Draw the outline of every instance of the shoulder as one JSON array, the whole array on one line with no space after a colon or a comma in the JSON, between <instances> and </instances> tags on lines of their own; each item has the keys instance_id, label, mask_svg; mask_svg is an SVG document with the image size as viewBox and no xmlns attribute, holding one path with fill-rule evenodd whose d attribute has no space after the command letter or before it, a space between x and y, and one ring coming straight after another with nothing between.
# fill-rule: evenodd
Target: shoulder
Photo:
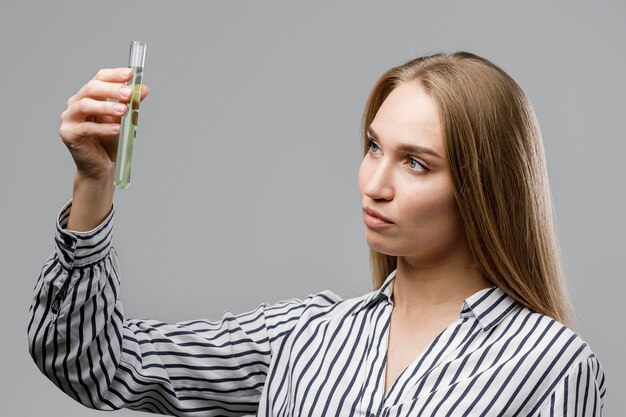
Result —
<instances>
[{"instance_id":1,"label":"shoulder","mask_svg":"<svg viewBox=\"0 0 626 417\"><path fill-rule=\"evenodd\" d=\"M305 296L288 298L273 303L267 302L263 302L255 309L242 315L243 316L258 314L259 310L262 310L266 321L270 328L282 326L287 321L293 324L299 323L300 326L309 325L320 321L341 320L351 314L357 307L361 305L366 298L371 297L373 292L357 297L345 299L332 290L326 289L315 292L309 293Z\"/></svg>"},{"instance_id":2,"label":"shoulder","mask_svg":"<svg viewBox=\"0 0 626 417\"><path fill-rule=\"evenodd\" d=\"M521 307L521 314L518 315L518 321L523 321L524 325L519 330L520 334L524 336L525 345L527 349L531 349L532 353L554 361L567 359L573 363L577 363L591 356L595 356L589 344L579 333L562 323L551 317L532 311L525 307Z\"/></svg>"},{"instance_id":3,"label":"shoulder","mask_svg":"<svg viewBox=\"0 0 626 417\"><path fill-rule=\"evenodd\" d=\"M346 298L342 297L332 290L326 289L314 293L310 293L303 298L293 298L282 302L294 307L297 306L301 308L300 322L309 324L322 321L343 321L352 317L352 313L363 306L364 302L371 299L376 294L375 290L359 296Z\"/></svg>"},{"instance_id":4,"label":"shoulder","mask_svg":"<svg viewBox=\"0 0 626 417\"><path fill-rule=\"evenodd\" d=\"M602 364L590 345L579 333L551 317L530 310L521 306L522 314L518 315L520 322L524 321L524 325L520 327L519 334L517 338L520 343L519 348L518 360L523 361L529 372L537 376L541 383L548 391L552 390L568 378L578 378L587 372L602 391L605 381Z\"/></svg>"},{"instance_id":5,"label":"shoulder","mask_svg":"<svg viewBox=\"0 0 626 417\"><path fill-rule=\"evenodd\" d=\"M366 298L371 295L370 293L351 298L345 298L339 295L335 292L329 289L325 289L314 293L309 293L304 299L295 298L291 301L305 306L305 310L302 315L306 315L308 309L308 315L313 314L317 316L327 318L344 315L352 310Z\"/></svg>"},{"instance_id":6,"label":"shoulder","mask_svg":"<svg viewBox=\"0 0 626 417\"><path fill-rule=\"evenodd\" d=\"M330 290L327 289L307 294L305 297L295 297L279 301L272 304L265 302L261 304L267 318L275 317L282 318L288 313L293 316L301 318L312 315L316 316L333 310L337 304L344 302L343 298Z\"/></svg>"},{"instance_id":7,"label":"shoulder","mask_svg":"<svg viewBox=\"0 0 626 417\"><path fill-rule=\"evenodd\" d=\"M317 292L309 293L304 299L297 298L291 299L295 302L301 304L310 309L320 308L324 309L325 308L332 307L345 301L342 297L331 290L326 289Z\"/></svg>"},{"instance_id":8,"label":"shoulder","mask_svg":"<svg viewBox=\"0 0 626 417\"><path fill-rule=\"evenodd\" d=\"M574 330L554 319L537 313L533 313L546 327L550 326L550 330L545 333L545 343L539 344L532 355L538 365L537 369L545 375L540 383L541 387L543 406L556 410L560 406L567 407L568 402L573 404L584 398L584 403L580 405L587 411L587 404L594 409L593 416L599 403L600 408L604 406L607 387L604 367L600 359L585 338Z\"/></svg>"}]
</instances>

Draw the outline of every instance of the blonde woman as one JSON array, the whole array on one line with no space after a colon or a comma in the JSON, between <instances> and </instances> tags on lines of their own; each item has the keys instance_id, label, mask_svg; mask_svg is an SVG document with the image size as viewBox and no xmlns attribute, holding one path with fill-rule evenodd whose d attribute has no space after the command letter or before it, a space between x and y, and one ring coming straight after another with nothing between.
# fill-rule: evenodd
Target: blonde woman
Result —
<instances>
[{"instance_id":1,"label":"blonde woman","mask_svg":"<svg viewBox=\"0 0 626 417\"><path fill-rule=\"evenodd\" d=\"M601 416L606 392L605 374L597 356L575 330L555 234L545 160L539 127L530 103L516 82L492 62L466 51L449 54L435 53L413 59L382 74L370 95L363 116L363 155L358 182L373 272L374 290L360 297L345 300L330 290L258 307L242 314L225 313L220 320L199 320L169 324L158 321L126 318L119 298L120 268L111 242L114 222L113 181L118 123L126 108L117 111L107 98L128 101L119 91L130 76L119 69L104 69L68 100L59 131L77 166L73 197L59 212L55 234L55 250L45 262L35 288L28 329L30 353L41 371L68 395L88 407L104 410L124 408L181 416L257 415L262 416Z\"/></svg>"}]
</instances>

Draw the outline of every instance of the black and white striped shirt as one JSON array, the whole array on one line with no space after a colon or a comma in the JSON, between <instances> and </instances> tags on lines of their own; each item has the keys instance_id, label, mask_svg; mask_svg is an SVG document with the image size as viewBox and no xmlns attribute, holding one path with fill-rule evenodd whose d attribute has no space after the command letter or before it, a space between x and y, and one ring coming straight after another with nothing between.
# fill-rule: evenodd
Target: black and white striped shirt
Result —
<instances>
[{"instance_id":1,"label":"black and white striped shirt","mask_svg":"<svg viewBox=\"0 0 626 417\"><path fill-rule=\"evenodd\" d=\"M394 270L379 289L359 297L345 300L329 290L258 307L237 316L226 310L220 320L198 320L169 324L154 320L125 318L119 298L120 275L116 252L111 244L115 206L101 225L89 232L66 231L72 199L58 213L55 236L55 250L45 262L35 287L28 325L29 351L40 370L67 394L88 407L111 411L122 407L178 416L220 416L241 415L314 417L319 416L601 416L606 391L604 370L589 345L570 329L546 316L531 312L495 286L478 291L463 301L459 317L427 345L384 394L387 344L391 314Z\"/></svg>"}]
</instances>

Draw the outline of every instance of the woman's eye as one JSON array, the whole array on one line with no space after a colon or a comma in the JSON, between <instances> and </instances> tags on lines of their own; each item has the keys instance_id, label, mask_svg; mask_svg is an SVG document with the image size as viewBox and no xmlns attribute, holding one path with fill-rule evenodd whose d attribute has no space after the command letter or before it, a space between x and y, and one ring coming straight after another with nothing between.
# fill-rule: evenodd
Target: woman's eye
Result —
<instances>
[{"instance_id":1,"label":"woman's eye","mask_svg":"<svg viewBox=\"0 0 626 417\"><path fill-rule=\"evenodd\" d=\"M427 171L428 169L421 163L417 160L411 157L407 158L412 162L413 162L421 166L422 169L417 170L419 171Z\"/></svg>"},{"instance_id":2,"label":"woman's eye","mask_svg":"<svg viewBox=\"0 0 626 417\"><path fill-rule=\"evenodd\" d=\"M412 157L408 156L407 158L410 162L409 166L411 166L411 163L415 163L421 167L421 169L417 169L417 167L413 165L410 169L417 172L428 171L429 169L423 164L416 159ZM378 145L374 142L372 140L368 140L368 145L370 150L374 149L372 148L374 147L378 148Z\"/></svg>"},{"instance_id":3,"label":"woman's eye","mask_svg":"<svg viewBox=\"0 0 626 417\"><path fill-rule=\"evenodd\" d=\"M368 145L370 150L371 150L373 146L378 147L375 142L371 141L373 140L368 140Z\"/></svg>"}]
</instances>

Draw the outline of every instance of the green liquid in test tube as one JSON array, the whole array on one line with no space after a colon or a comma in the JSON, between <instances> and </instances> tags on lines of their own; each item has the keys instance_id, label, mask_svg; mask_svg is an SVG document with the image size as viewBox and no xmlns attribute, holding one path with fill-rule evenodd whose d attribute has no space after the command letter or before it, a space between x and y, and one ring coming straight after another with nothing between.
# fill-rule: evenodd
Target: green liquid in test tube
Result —
<instances>
[{"instance_id":1,"label":"green liquid in test tube","mask_svg":"<svg viewBox=\"0 0 626 417\"><path fill-rule=\"evenodd\" d=\"M141 89L145 58L146 44L138 41L132 41L130 48L130 54L128 67L132 69L133 73L130 80L126 83L132 90L128 111L121 117L116 163L114 183L116 188L121 189L127 188L130 184L131 169L133 158L134 148L137 131L137 126L139 106L141 95Z\"/></svg>"}]
</instances>

